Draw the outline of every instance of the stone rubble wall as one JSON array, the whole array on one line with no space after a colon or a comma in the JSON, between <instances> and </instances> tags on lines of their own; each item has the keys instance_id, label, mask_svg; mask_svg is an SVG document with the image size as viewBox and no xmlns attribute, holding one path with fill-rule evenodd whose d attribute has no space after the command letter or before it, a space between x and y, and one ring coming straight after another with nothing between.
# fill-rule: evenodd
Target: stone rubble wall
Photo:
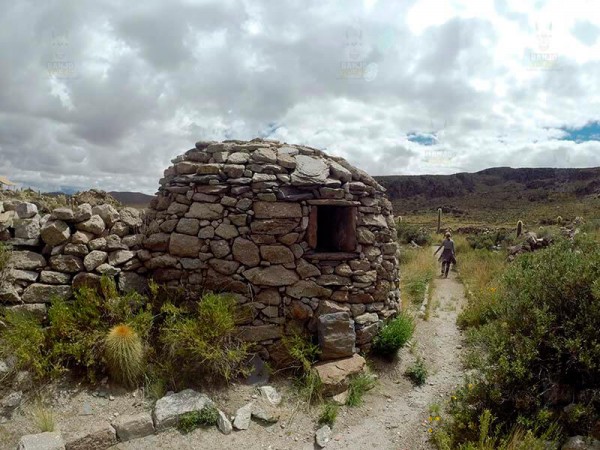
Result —
<instances>
[{"instance_id":1,"label":"stone rubble wall","mask_svg":"<svg viewBox=\"0 0 600 450\"><path fill-rule=\"evenodd\" d=\"M119 210L108 204L93 206L85 203L73 208L58 208L47 214L41 215L34 203L12 200L0 203L0 242L9 245L12 249L9 267L3 274L4 281L0 289L0 304L10 308L27 310L44 317L48 305L55 296L70 297L73 287L97 286L103 273L116 278L119 288L124 291L145 289L147 271L137 256L144 239L142 215L137 209L126 207Z\"/></svg>"},{"instance_id":2,"label":"stone rubble wall","mask_svg":"<svg viewBox=\"0 0 600 450\"><path fill-rule=\"evenodd\" d=\"M134 208L117 209L109 204L82 204L74 208L58 208L42 216L34 204L16 201L0 202L0 240L13 246L8 282L0 290L0 304L44 314L53 296L70 296L73 287L97 285L102 274L114 276L121 291L144 289L150 276L158 283L201 294L206 290L234 293L244 319L240 326L241 338L257 344L264 357L275 359L283 355L280 339L284 334L304 330L318 336L323 359L343 358L368 348L385 319L394 315L399 309L399 278L395 226L391 204L384 194L385 189L363 171L353 167L343 159L309 147L256 139L251 141L198 142L195 148L174 159L161 180L159 190L144 217ZM311 211L323 205L352 207L349 220L355 221L356 244L351 251L322 253L314 250L316 217Z\"/></svg>"},{"instance_id":3,"label":"stone rubble wall","mask_svg":"<svg viewBox=\"0 0 600 450\"><path fill-rule=\"evenodd\" d=\"M342 158L329 156L319 150L304 146L255 139L251 141L198 142L194 148L174 159L161 180L159 191L148 212L149 225L143 251L138 255L158 282L198 290L207 289L235 293L239 304L248 311L246 323L241 327L243 339L262 344L269 357L281 353L279 340L283 334L302 327L319 336L323 360L350 356L359 349L367 349L385 319L395 314L399 307L399 283L397 250L392 205L384 194L385 189L363 171L353 167ZM311 209L323 204L354 207L356 211L356 230L357 244L355 252L316 254L309 244Z\"/></svg>"}]
</instances>

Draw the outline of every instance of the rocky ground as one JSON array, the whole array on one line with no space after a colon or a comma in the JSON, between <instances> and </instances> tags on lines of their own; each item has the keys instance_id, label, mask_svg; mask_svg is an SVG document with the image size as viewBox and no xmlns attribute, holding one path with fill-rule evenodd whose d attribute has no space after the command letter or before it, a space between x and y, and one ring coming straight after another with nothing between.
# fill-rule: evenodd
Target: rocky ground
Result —
<instances>
[{"instance_id":1,"label":"rocky ground","mask_svg":"<svg viewBox=\"0 0 600 450\"><path fill-rule=\"evenodd\" d=\"M372 365L379 377L376 387L365 396L364 404L358 408L341 407L339 416L333 428L332 439L327 445L327 449L366 449L370 448L419 449L431 449L429 429L433 426L428 419L431 405L442 404L461 380L462 372L460 357L462 347L460 334L456 326L456 317L464 298L464 288L453 272L448 279L434 280L429 320L418 319L413 347L402 350L397 361L389 362L373 360ZM277 423L266 425L252 422L248 430L223 435L214 427L196 430L186 435L174 429L117 445L112 448L123 450L216 448L223 449L315 449L315 435L319 407L309 409L295 399L288 379L275 379L272 384L285 396L280 408L281 417ZM83 429L100 421L114 422L120 416L150 410L140 391L134 393L111 390L108 385L92 391L71 386L53 386L44 389L45 394L54 400L54 413L57 426L61 431ZM30 414L32 405L25 405L13 420L0 426L0 449L15 449L20 435L37 432ZM258 395L255 386L236 385L226 390L206 392L220 408L231 415ZM430 374L425 385L416 389L404 375L407 367L413 363L419 354L424 360Z\"/></svg>"}]
</instances>

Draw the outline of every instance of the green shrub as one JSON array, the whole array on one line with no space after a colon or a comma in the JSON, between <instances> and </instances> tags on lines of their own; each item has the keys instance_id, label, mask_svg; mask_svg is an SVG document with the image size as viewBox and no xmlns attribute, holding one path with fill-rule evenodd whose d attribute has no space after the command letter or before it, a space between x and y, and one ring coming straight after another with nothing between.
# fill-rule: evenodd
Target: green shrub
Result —
<instances>
[{"instance_id":1,"label":"green shrub","mask_svg":"<svg viewBox=\"0 0 600 450\"><path fill-rule=\"evenodd\" d=\"M199 411L193 411L182 414L179 418L177 427L180 432L186 434L201 426L214 426L217 424L218 416L218 409L213 405L207 405Z\"/></svg>"},{"instance_id":2,"label":"green shrub","mask_svg":"<svg viewBox=\"0 0 600 450\"><path fill-rule=\"evenodd\" d=\"M405 345L411 339L414 332L415 325L412 318L404 313L400 313L397 317L391 320L384 325L375 338L373 344L373 350L377 353L383 356L392 357L396 355L397 351Z\"/></svg>"},{"instance_id":3,"label":"green shrub","mask_svg":"<svg viewBox=\"0 0 600 450\"><path fill-rule=\"evenodd\" d=\"M112 378L124 385L131 387L135 386L140 379L144 369L144 354L142 341L134 330L130 327L124 324L119 324L111 329L105 339L105 355L108 367Z\"/></svg>"},{"instance_id":4,"label":"green shrub","mask_svg":"<svg viewBox=\"0 0 600 450\"><path fill-rule=\"evenodd\" d=\"M1 311L0 320L5 326L0 327L0 359L5 359L9 357L13 357L16 364L15 370L28 370L38 377L43 377L55 372L46 348L47 332L43 328L36 317L29 313L20 311L7 310Z\"/></svg>"},{"instance_id":5,"label":"green shrub","mask_svg":"<svg viewBox=\"0 0 600 450\"><path fill-rule=\"evenodd\" d=\"M406 370L405 375L417 386L421 386L425 383L428 376L428 371L422 358L418 357L415 363Z\"/></svg>"},{"instance_id":6,"label":"green shrub","mask_svg":"<svg viewBox=\"0 0 600 450\"><path fill-rule=\"evenodd\" d=\"M320 425L328 425L331 427L333 426L337 418L339 407L338 405L332 402L328 402L323 405L321 412L319 416L318 423Z\"/></svg>"},{"instance_id":7,"label":"green shrub","mask_svg":"<svg viewBox=\"0 0 600 450\"><path fill-rule=\"evenodd\" d=\"M115 295L114 280L103 278L102 283L104 292L111 297L106 297L95 290L84 288L75 291L73 301L53 297L51 306L48 311L48 320L44 326L28 313L7 311L3 313L3 320L7 326L0 332L0 355L15 355L19 367L30 370L39 378L56 375L66 369L82 369L90 381L94 381L106 371L106 362L104 358L104 339L110 328L119 323L127 323L144 341L148 336L152 325L153 317L146 298L134 293L123 296Z\"/></svg>"},{"instance_id":8,"label":"green shrub","mask_svg":"<svg viewBox=\"0 0 600 450\"><path fill-rule=\"evenodd\" d=\"M468 344L479 357L469 359L476 375L458 390L451 410L454 420L454 434L467 441L475 441L478 417L487 409L497 418L497 426L507 433L518 423L539 435L548 428L548 417L555 418L568 434L588 434L591 426L600 416L600 342L597 332L600 315L600 247L594 242L583 237L574 242L562 241L544 250L522 255L511 264L501 279L501 297L494 307L494 312L485 322L468 332ZM585 405L572 407L572 414L562 412L567 403L579 398L586 398ZM585 407L585 421L575 413ZM569 396L559 396L556 392L567 392ZM575 420L570 417L574 414L579 417Z\"/></svg>"},{"instance_id":9,"label":"green shrub","mask_svg":"<svg viewBox=\"0 0 600 450\"><path fill-rule=\"evenodd\" d=\"M351 378L348 389L348 397L346 401L346 405L351 407L360 406L363 402L363 396L367 391L372 389L375 385L375 381L373 377L369 374L365 373L361 373Z\"/></svg>"},{"instance_id":10,"label":"green shrub","mask_svg":"<svg viewBox=\"0 0 600 450\"><path fill-rule=\"evenodd\" d=\"M236 300L230 296L210 293L205 295L190 308L179 307L169 303L165 303L161 310L164 320L159 331L159 340L164 351L164 355L172 366L177 372L192 375L200 373L211 377L220 378L228 381L245 371L242 364L248 356L248 345L236 337L235 322L235 312Z\"/></svg>"},{"instance_id":11,"label":"green shrub","mask_svg":"<svg viewBox=\"0 0 600 450\"><path fill-rule=\"evenodd\" d=\"M425 229L409 223L403 221L399 221L396 226L398 241L405 244L409 244L414 241L417 244L421 246L430 245L431 243L431 237L429 232Z\"/></svg>"}]
</instances>

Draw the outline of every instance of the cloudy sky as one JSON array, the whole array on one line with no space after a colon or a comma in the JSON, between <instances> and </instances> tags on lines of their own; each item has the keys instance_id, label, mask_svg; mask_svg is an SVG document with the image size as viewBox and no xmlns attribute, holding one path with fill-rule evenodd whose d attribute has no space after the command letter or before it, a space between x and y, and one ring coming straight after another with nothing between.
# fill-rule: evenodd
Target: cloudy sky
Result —
<instances>
[{"instance_id":1,"label":"cloudy sky","mask_svg":"<svg viewBox=\"0 0 600 450\"><path fill-rule=\"evenodd\" d=\"M170 159L192 147L197 140L248 139L258 136L314 146L344 157L374 175L438 173L479 170L494 166L531 167L600 167L600 13L595 0L386 0L276 0L118 1L0 0L0 173L24 185L46 190L95 187L107 190L129 190L154 193L159 178Z\"/></svg>"}]
</instances>

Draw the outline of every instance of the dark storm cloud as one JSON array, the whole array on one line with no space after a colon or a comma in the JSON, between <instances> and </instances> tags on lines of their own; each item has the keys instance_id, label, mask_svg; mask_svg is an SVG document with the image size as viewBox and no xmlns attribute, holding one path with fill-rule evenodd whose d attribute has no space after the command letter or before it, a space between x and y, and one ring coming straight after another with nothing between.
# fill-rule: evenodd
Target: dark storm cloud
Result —
<instances>
[{"instance_id":1,"label":"dark storm cloud","mask_svg":"<svg viewBox=\"0 0 600 450\"><path fill-rule=\"evenodd\" d=\"M55 190L58 185L153 192L158 179L171 158L191 147L197 139L250 138L261 135L325 148L374 174L434 172L480 169L490 165L534 165L595 163L595 143L558 143L561 126L578 127L593 119L598 91L593 73L598 71L598 59L592 57L599 31L586 17L572 23L572 34L588 52L561 54L562 71L533 72L521 56L534 45L530 15L508 0L496 0L491 14L463 13L470 3L434 20L435 8L415 17L410 11L427 0L404 2L385 1L303 2L244 1L240 0L124 3L119 1L81 1L55 0L42 3L0 1L0 60L0 172L26 185ZM426 147L407 139L410 132L420 134L434 133L438 141Z\"/></svg>"}]
</instances>

